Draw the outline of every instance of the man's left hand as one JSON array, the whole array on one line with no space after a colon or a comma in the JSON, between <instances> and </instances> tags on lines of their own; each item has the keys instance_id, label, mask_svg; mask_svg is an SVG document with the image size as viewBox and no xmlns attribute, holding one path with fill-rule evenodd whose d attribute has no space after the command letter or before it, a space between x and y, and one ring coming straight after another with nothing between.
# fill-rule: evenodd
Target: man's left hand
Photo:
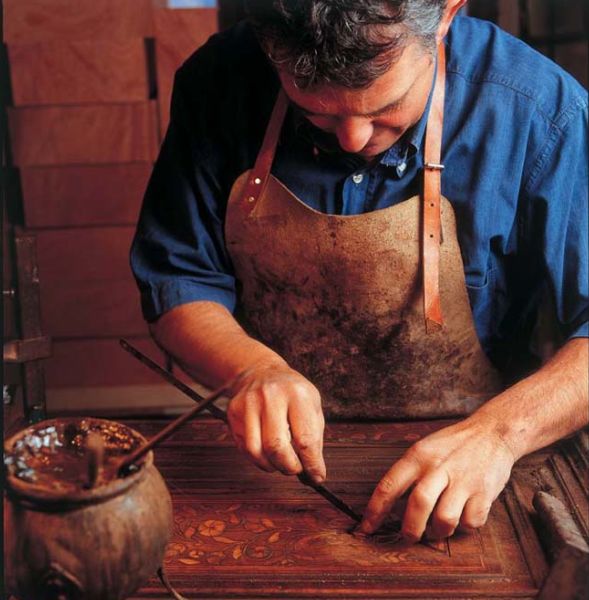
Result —
<instances>
[{"instance_id":1,"label":"man's left hand","mask_svg":"<svg viewBox=\"0 0 589 600\"><path fill-rule=\"evenodd\" d=\"M463 421L445 428L418 441L405 454L384 476L374 491L363 517L361 532L372 533L378 529L398 499L411 488L402 524L402 534L409 542L417 542L428 528L428 536L441 539L451 536L459 525L467 529L479 528L485 524L491 506L506 484L515 460L512 451L496 432L491 421L473 416Z\"/></svg>"}]
</instances>

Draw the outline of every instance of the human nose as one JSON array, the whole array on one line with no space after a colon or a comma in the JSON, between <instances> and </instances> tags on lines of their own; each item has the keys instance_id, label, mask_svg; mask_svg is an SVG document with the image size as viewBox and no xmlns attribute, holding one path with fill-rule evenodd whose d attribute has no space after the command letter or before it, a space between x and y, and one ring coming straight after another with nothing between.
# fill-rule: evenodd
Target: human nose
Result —
<instances>
[{"instance_id":1,"label":"human nose","mask_svg":"<svg viewBox=\"0 0 589 600\"><path fill-rule=\"evenodd\" d=\"M342 120L337 126L335 132L340 146L345 152L355 153L359 152L365 147L372 136L373 132L373 126L371 122L361 117L351 117Z\"/></svg>"}]
</instances>

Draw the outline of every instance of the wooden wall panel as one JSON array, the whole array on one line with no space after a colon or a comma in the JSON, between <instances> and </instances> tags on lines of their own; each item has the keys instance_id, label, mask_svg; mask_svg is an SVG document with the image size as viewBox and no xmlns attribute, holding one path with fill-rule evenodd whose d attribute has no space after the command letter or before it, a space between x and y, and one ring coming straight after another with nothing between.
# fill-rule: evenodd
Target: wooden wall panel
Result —
<instances>
[{"instance_id":1,"label":"wooden wall panel","mask_svg":"<svg viewBox=\"0 0 589 600\"><path fill-rule=\"evenodd\" d=\"M95 164L133 162L149 162L154 160L157 152L157 132L155 106L153 102L140 103L63 107L9 108L9 125L14 161L17 166L44 166L74 164Z\"/></svg>"},{"instance_id":2,"label":"wooden wall panel","mask_svg":"<svg viewBox=\"0 0 589 600\"><path fill-rule=\"evenodd\" d=\"M132 225L136 222L143 195L153 167L151 163L116 165L45 167L30 167L21 169L20 173L25 217L25 222L28 227L61 227L95 225L113 225L123 224Z\"/></svg>"},{"instance_id":3,"label":"wooden wall panel","mask_svg":"<svg viewBox=\"0 0 589 600\"><path fill-rule=\"evenodd\" d=\"M148 87L145 43L141 37L127 40L90 40L67 42L53 42L33 44L17 44L8 46L13 100L15 106L61 105L90 104L121 102L140 102L148 99Z\"/></svg>"},{"instance_id":4,"label":"wooden wall panel","mask_svg":"<svg viewBox=\"0 0 589 600\"><path fill-rule=\"evenodd\" d=\"M160 384L163 380L122 349L116 339L90 339L88 340L59 340L54 342L52 357L46 361L46 379L48 387L55 388L63 387L131 385L149 383ZM128 340L135 346L160 364L164 363L163 354L149 338L137 338Z\"/></svg>"},{"instance_id":5,"label":"wooden wall panel","mask_svg":"<svg viewBox=\"0 0 589 600\"><path fill-rule=\"evenodd\" d=\"M158 99L160 122L160 132L163 137L169 120L169 108L174 75L185 59L189 57L197 48L205 43L211 35L218 31L218 18L217 9L200 8L179 10L169 9L162 9L154 10L154 22L156 42L156 68L158 84Z\"/></svg>"},{"instance_id":6,"label":"wooden wall panel","mask_svg":"<svg viewBox=\"0 0 589 600\"><path fill-rule=\"evenodd\" d=\"M42 230L37 232L37 248L40 278L43 286L47 289L66 283L108 282L128 280L130 275L129 258L129 250L134 231L133 227L95 227L58 230Z\"/></svg>"},{"instance_id":7,"label":"wooden wall panel","mask_svg":"<svg viewBox=\"0 0 589 600\"><path fill-rule=\"evenodd\" d=\"M29 43L52 40L106 39L125 39L137 37L149 37L153 35L152 0L70 0L3 0L4 42L8 44L15 43Z\"/></svg>"},{"instance_id":8,"label":"wooden wall panel","mask_svg":"<svg viewBox=\"0 0 589 600\"><path fill-rule=\"evenodd\" d=\"M54 338L77 338L134 336L147 334L147 326L141 315L139 292L130 273L126 280L118 281L68 282L50 285L41 285L42 299L42 319L44 331Z\"/></svg>"}]
</instances>

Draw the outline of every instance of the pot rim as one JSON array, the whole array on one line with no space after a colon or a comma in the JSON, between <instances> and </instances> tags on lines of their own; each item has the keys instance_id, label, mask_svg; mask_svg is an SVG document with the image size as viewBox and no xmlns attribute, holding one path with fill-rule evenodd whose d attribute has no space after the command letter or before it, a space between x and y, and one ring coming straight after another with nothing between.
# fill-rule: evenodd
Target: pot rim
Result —
<instances>
[{"instance_id":1,"label":"pot rim","mask_svg":"<svg viewBox=\"0 0 589 600\"><path fill-rule=\"evenodd\" d=\"M153 466L153 451L150 451L139 464L140 468L124 478L118 478L94 488L88 489L81 488L66 492L59 490L54 490L42 485L24 481L14 475L6 473L6 491L9 496L14 496L21 502L28 502L40 508L45 504L49 509L58 503L60 510L67 506L73 507L86 504L97 504L119 495L141 481L149 468ZM142 434L125 424L119 422L106 419L91 417L59 417L40 421L17 432L4 442L4 453L10 453L17 440L42 428L57 424L77 423L84 421L96 424L115 424L126 429L144 444L148 442Z\"/></svg>"}]
</instances>

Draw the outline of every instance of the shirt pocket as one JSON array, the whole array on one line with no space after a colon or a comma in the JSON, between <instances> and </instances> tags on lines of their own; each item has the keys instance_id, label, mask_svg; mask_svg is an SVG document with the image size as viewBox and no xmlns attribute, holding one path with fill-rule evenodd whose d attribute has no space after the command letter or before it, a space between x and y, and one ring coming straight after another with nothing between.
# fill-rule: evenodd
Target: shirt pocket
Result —
<instances>
[{"instance_id":1,"label":"shirt pocket","mask_svg":"<svg viewBox=\"0 0 589 600\"><path fill-rule=\"evenodd\" d=\"M485 350L488 350L490 342L496 332L498 325L499 316L497 302L498 298L497 289L497 284L498 274L496 268L491 268L486 274L483 285L466 285L474 321L476 331L481 344Z\"/></svg>"}]
</instances>

